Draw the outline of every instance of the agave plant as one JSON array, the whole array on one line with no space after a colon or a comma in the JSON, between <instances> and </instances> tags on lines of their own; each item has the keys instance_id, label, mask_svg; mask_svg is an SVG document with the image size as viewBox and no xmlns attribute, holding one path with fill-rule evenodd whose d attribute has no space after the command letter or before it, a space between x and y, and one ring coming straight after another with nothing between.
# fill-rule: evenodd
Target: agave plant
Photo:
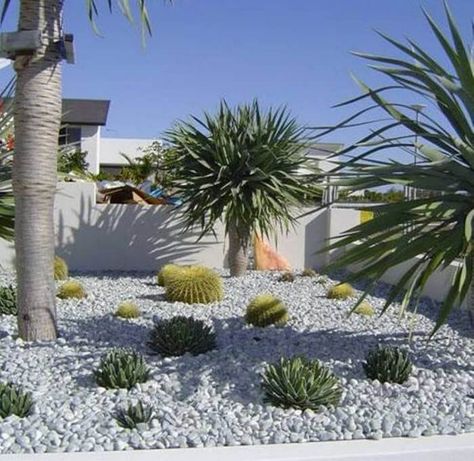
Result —
<instances>
[{"instance_id":1,"label":"agave plant","mask_svg":"<svg viewBox=\"0 0 474 461\"><path fill-rule=\"evenodd\" d=\"M245 273L248 261L247 252L250 240L254 232L268 236L273 235L275 230L286 231L295 223L295 210L314 199L315 187L310 185L314 176L312 163L304 154L307 141L304 128L297 123L284 108L263 112L255 100L252 104L239 106L233 110L223 101L216 115L205 113L203 120L193 117L191 122L180 122L165 136L176 154L173 187L184 203L181 209L184 222L190 227L196 224L202 228L202 235L212 231L217 221L224 221L226 233L229 237L229 263L232 276L239 276Z\"/></svg>"},{"instance_id":2,"label":"agave plant","mask_svg":"<svg viewBox=\"0 0 474 461\"><path fill-rule=\"evenodd\" d=\"M331 265L332 269L358 263L363 268L348 278L349 282L366 277L374 281L368 286L362 300L387 270L400 263L413 261L411 267L392 288L383 312L402 294L401 310L405 311L412 301L414 307L432 274L458 261L449 290L441 306L433 334L441 327L454 307L462 305L472 286L473 272L474 164L474 63L471 45L464 40L446 3L445 6L450 36L446 35L425 10L424 14L430 27L445 56L442 62L437 61L412 40L405 44L381 34L405 58L356 53L376 65L371 66L392 82L375 90L358 80L364 94L340 105L346 105L369 100L369 105L334 127L323 129L322 134L356 125L376 123L368 135L358 142L338 152L351 158L338 166L333 174L332 182L358 190L390 185L407 186L424 190L423 194L411 200L373 207L375 218L349 230L331 248L349 248L346 252ZM416 162L409 163L381 158L379 154L394 149L407 149L416 156ZM412 102L422 101L430 104L426 111L420 113L420 107L393 102L404 91ZM358 118L374 110L381 110L390 121L362 121ZM361 244L351 246L355 241Z\"/></svg>"}]
</instances>

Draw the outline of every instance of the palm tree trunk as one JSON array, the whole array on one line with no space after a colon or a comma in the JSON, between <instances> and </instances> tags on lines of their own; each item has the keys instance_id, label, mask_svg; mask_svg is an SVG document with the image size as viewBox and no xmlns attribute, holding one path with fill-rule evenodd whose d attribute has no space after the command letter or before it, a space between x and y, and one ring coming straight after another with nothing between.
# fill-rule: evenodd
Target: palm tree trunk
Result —
<instances>
[{"instance_id":1,"label":"palm tree trunk","mask_svg":"<svg viewBox=\"0 0 474 461\"><path fill-rule=\"evenodd\" d=\"M248 250L250 238L247 230L242 228L242 226L238 227L235 223L229 226L229 251L228 255L229 259L230 275L238 277L245 275L248 264Z\"/></svg>"},{"instance_id":2,"label":"palm tree trunk","mask_svg":"<svg viewBox=\"0 0 474 461\"><path fill-rule=\"evenodd\" d=\"M14 113L15 125L15 150L13 172L13 187L15 198L15 236L17 283L18 327L20 337L26 341L53 340L57 337L55 298L55 286L53 277L54 237L53 211L57 177L57 153L58 137L61 114L61 71L60 56L54 43L59 37L63 0L20 0L19 30L42 30L42 45L33 57L17 56L15 60L17 79Z\"/></svg>"}]
</instances>

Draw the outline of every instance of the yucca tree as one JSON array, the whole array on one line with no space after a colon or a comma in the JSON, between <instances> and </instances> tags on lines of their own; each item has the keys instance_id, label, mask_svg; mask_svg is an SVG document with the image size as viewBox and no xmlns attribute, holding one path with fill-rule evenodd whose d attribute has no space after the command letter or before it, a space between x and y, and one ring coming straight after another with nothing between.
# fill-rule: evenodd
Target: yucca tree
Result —
<instances>
[{"instance_id":1,"label":"yucca tree","mask_svg":"<svg viewBox=\"0 0 474 461\"><path fill-rule=\"evenodd\" d=\"M232 277L245 274L248 262L248 247L253 232L267 236L274 235L277 230L288 231L295 222L295 213L299 207L314 201L316 189L309 185L315 176L311 161L305 155L305 149L308 145L304 127L300 126L284 107L262 111L257 101L252 103L230 108L226 102L222 102L216 114L205 113L202 119L193 117L190 122L181 121L172 129L166 133L166 138L174 150L175 154L173 174L175 179L172 185L176 193L183 201L182 216L188 227L196 225L201 227L203 235L212 231L216 222L223 221L229 240L229 264Z\"/></svg>"},{"instance_id":2,"label":"yucca tree","mask_svg":"<svg viewBox=\"0 0 474 461\"><path fill-rule=\"evenodd\" d=\"M32 56L19 55L15 57L16 87L14 106L15 132L15 150L13 170L13 187L15 199L15 236L17 283L18 323L20 337L28 341L56 339L57 334L55 300L55 288L53 276L54 238L53 208L56 189L58 138L61 116L61 58L57 41L62 34L62 17L64 0L19 0L18 30L40 30L42 34L41 46ZM105 5L111 10L114 3L118 4L122 12L131 19L132 14L129 0L106 1L86 0L87 13L93 24L100 7ZM135 0L145 34L151 30L147 8L148 0ZM2 0L2 21L12 0Z\"/></svg>"},{"instance_id":3,"label":"yucca tree","mask_svg":"<svg viewBox=\"0 0 474 461\"><path fill-rule=\"evenodd\" d=\"M330 267L338 268L360 263L362 269L348 277L350 281L367 278L373 281L367 288L368 293L387 270L401 263L413 260L413 264L393 287L386 301L384 312L399 295L403 295L402 310L406 309L410 302L416 303L432 274L456 262L456 269L448 292L441 306L433 334L441 327L454 307L462 304L473 288L474 149L474 63L471 45L464 40L446 3L445 6L450 38L446 35L425 10L424 14L433 33L443 52L447 66L433 58L416 43L410 40L405 44L381 34L383 38L395 47L404 57L389 57L358 53L356 54L376 64L371 67L392 81L386 86L374 89L359 81L363 95L340 105L352 104L369 99L370 104L337 126L323 130L323 134L359 124L359 118L373 110L380 109L390 121L375 125L365 138L337 153L352 157L342 163L333 174L333 183L360 189L397 185L418 188L428 192L412 200L378 206L370 209L375 212L375 218L347 231L331 248L349 248ZM418 161L406 164L396 160L385 160L378 154L398 148L415 152ZM417 117L410 105L394 102L404 91L412 102L424 101L430 106Z\"/></svg>"}]
</instances>

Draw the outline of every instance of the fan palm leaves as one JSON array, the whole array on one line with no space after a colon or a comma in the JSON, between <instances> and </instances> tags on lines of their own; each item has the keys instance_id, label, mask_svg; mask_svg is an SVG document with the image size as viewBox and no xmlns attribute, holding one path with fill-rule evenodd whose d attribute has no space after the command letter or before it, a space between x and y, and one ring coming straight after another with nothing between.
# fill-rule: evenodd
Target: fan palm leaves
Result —
<instances>
[{"instance_id":1,"label":"fan palm leaves","mask_svg":"<svg viewBox=\"0 0 474 461\"><path fill-rule=\"evenodd\" d=\"M383 110L386 121L377 123L364 138L338 152L339 156L350 156L349 160L342 161L333 173L332 182L357 190L392 185L407 186L422 189L429 192L413 200L374 206L375 218L345 232L341 239L331 245L331 249L344 248L349 249L332 264L332 268L358 264L363 268L349 276L349 281L366 278L371 280L364 297L387 271L398 264L413 261L411 267L393 287L384 307L384 311L401 295L403 311L411 302L416 303L433 273L454 264L455 269L450 288L441 306L433 334L440 328L454 307L461 305L469 294L473 281L474 155L474 63L472 43L468 44L461 34L449 7L445 5L450 38L446 35L428 13L423 11L428 23L446 58L447 66L437 61L412 40L405 44L380 33L403 57L390 57L360 53L356 54L373 63L371 67L392 81L388 85L375 89L358 80L363 95L339 105L346 106L369 100L369 104L336 126L322 129L321 135L360 124L358 119L375 110ZM413 151L418 158L414 165L395 160L384 160L379 154L392 149ZM411 105L393 102L404 90L413 102L423 101L429 105L427 112L415 115Z\"/></svg>"},{"instance_id":2,"label":"fan palm leaves","mask_svg":"<svg viewBox=\"0 0 474 461\"><path fill-rule=\"evenodd\" d=\"M308 141L305 137L305 128L298 125L285 108L271 109L263 112L256 100L252 103L241 105L234 109L230 108L226 102L222 102L216 114L205 113L202 120L194 116L190 122L181 121L165 135L175 152L174 187L177 195L183 200L182 213L184 222L189 226L199 225L202 229L202 235L212 231L216 222L222 220L229 238L229 263L232 275L241 275L245 272L247 263L246 254L247 245L254 232L267 236L274 235L276 230L288 231L295 222L295 210L315 199L315 188L311 184L315 171L305 154Z\"/></svg>"}]
</instances>

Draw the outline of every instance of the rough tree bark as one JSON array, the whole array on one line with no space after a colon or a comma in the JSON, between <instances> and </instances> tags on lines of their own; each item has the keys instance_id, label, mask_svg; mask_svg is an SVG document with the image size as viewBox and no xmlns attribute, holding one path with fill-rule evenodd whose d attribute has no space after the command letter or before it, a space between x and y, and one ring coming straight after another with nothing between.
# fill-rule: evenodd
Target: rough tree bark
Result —
<instances>
[{"instance_id":1,"label":"rough tree bark","mask_svg":"<svg viewBox=\"0 0 474 461\"><path fill-rule=\"evenodd\" d=\"M247 231L241 227L240 228L235 224L231 224L229 227L228 237L229 235L229 250L228 255L229 261L230 275L238 277L245 275L248 264L248 251L250 238Z\"/></svg>"}]
</instances>

